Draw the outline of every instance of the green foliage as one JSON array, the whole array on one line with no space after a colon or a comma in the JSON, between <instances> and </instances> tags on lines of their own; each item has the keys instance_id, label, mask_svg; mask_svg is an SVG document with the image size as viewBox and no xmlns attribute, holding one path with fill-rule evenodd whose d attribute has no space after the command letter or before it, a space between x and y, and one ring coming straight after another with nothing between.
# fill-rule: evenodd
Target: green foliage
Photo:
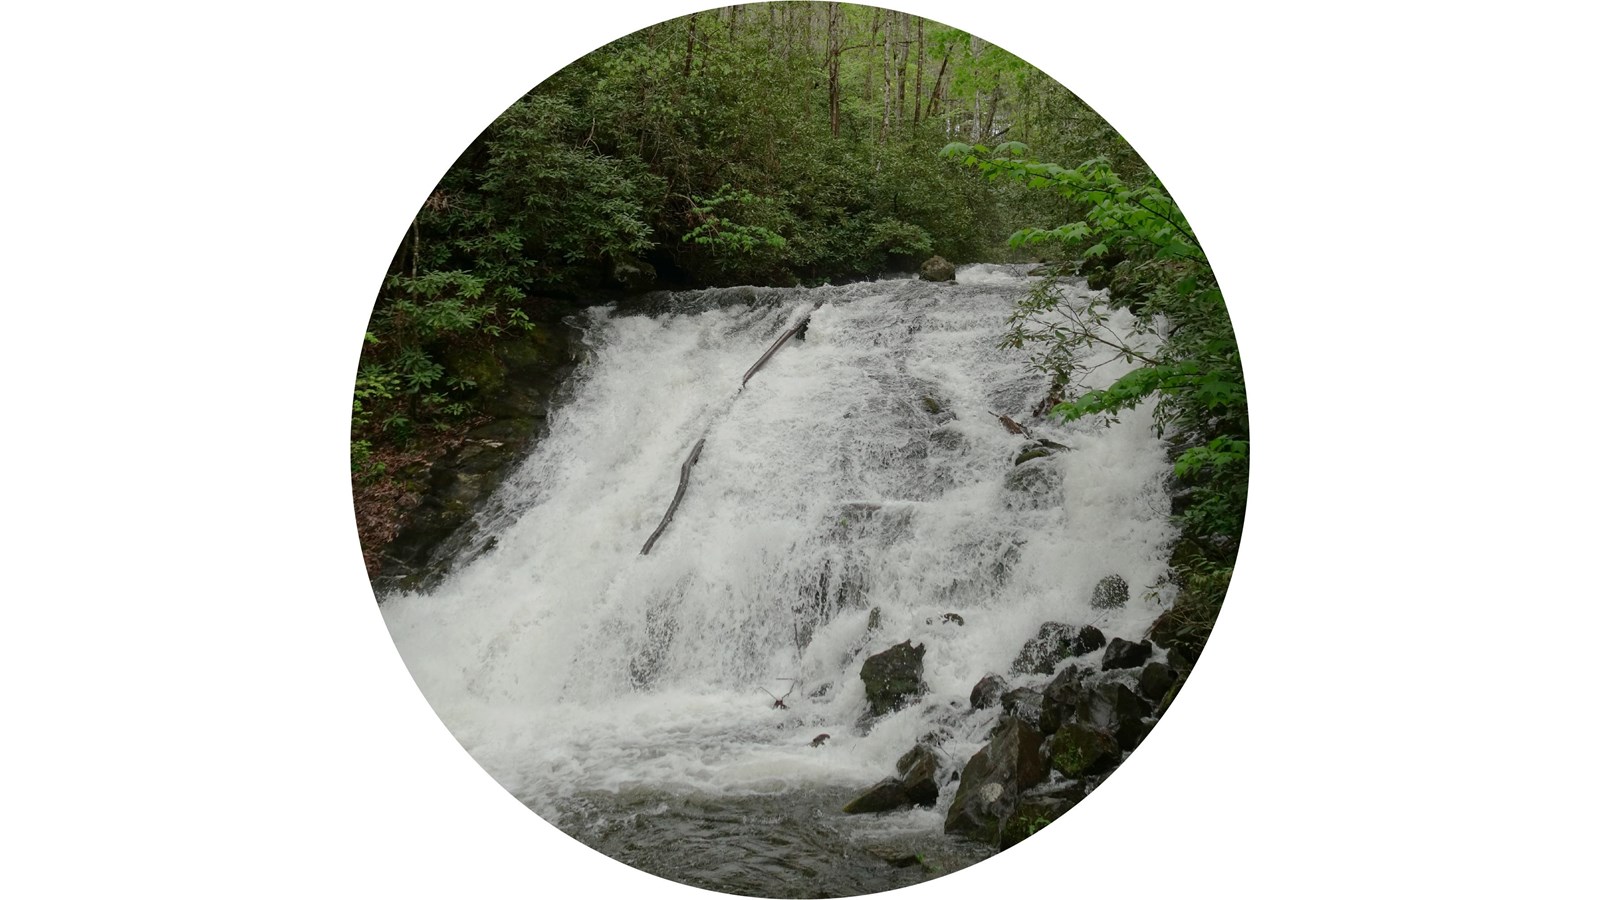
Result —
<instances>
[{"instance_id":1,"label":"green foliage","mask_svg":"<svg viewBox=\"0 0 1600 900\"><path fill-rule=\"evenodd\" d=\"M1033 362L1063 387L1063 400L1052 411L1067 420L1099 415L1110 417L1155 396L1157 429L1173 432L1186 449L1175 459L1173 475L1194 494L1183 514L1186 530L1231 554L1242 528L1248 470L1248 413L1239 353L1221 293L1209 262L1181 211L1153 177L1134 187L1122 181L1105 158L1094 158L1073 168L1033 161L1026 146L1013 140L994 148L951 142L941 153L976 169L989 179L1010 181L1055 194L1066 202L1075 219L1049 228L1024 228L1011 237L1014 247L1051 247L1111 289L1084 304L1072 303L1055 280L1047 280L1016 306L1005 343L1030 352ZM1089 371L1088 355L1107 349L1136 367L1103 389L1085 391L1079 386ZM1132 328L1119 333L1110 323L1115 309L1126 309L1134 315ZM1141 336L1163 337L1154 350Z\"/></svg>"}]
</instances>

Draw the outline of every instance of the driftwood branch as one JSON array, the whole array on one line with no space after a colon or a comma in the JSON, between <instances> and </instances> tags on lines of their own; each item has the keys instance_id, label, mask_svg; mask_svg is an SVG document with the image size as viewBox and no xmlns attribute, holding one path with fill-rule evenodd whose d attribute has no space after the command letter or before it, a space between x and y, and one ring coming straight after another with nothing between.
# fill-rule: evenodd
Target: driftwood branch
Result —
<instances>
[{"instance_id":1,"label":"driftwood branch","mask_svg":"<svg viewBox=\"0 0 1600 900\"><path fill-rule=\"evenodd\" d=\"M706 439L700 438L682 465L680 471L680 481L674 497L659 525L643 546L640 555L647 555L653 546L668 526L684 496L691 470L697 461L703 448Z\"/></svg>"},{"instance_id":2,"label":"driftwood branch","mask_svg":"<svg viewBox=\"0 0 1600 900\"><path fill-rule=\"evenodd\" d=\"M1008 416L994 413L990 410L990 414L998 419L1000 423L1009 433L1022 435L1031 438L1031 434L1026 427L1019 424Z\"/></svg>"},{"instance_id":3,"label":"driftwood branch","mask_svg":"<svg viewBox=\"0 0 1600 900\"><path fill-rule=\"evenodd\" d=\"M811 313L808 312L792 327L779 336L771 346L753 366L745 373L741 382L741 389L787 341L807 325Z\"/></svg>"}]
</instances>

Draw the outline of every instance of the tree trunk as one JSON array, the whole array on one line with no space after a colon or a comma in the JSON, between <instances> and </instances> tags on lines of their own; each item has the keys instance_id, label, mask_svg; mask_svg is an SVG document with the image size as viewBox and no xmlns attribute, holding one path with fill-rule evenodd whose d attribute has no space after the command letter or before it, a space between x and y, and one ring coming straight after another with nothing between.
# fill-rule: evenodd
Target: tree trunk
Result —
<instances>
[{"instance_id":1,"label":"tree trunk","mask_svg":"<svg viewBox=\"0 0 1600 900\"><path fill-rule=\"evenodd\" d=\"M683 74L686 79L691 76L696 32L696 18L698 14L691 14L689 18L685 60Z\"/></svg>"},{"instance_id":2,"label":"tree trunk","mask_svg":"<svg viewBox=\"0 0 1600 900\"><path fill-rule=\"evenodd\" d=\"M919 16L917 22L916 55L917 64L914 88L913 123L914 127L920 124L924 79L925 58L924 37L924 19Z\"/></svg>"},{"instance_id":3,"label":"tree trunk","mask_svg":"<svg viewBox=\"0 0 1600 900\"><path fill-rule=\"evenodd\" d=\"M897 43L897 94L895 112L895 124L897 128L903 124L906 93L906 78L910 52L909 33L909 16L903 13L899 18L899 39Z\"/></svg>"},{"instance_id":4,"label":"tree trunk","mask_svg":"<svg viewBox=\"0 0 1600 900\"><path fill-rule=\"evenodd\" d=\"M926 118L932 118L935 114L937 105L941 97L941 92L945 73L950 56L950 48L947 47L935 80L928 96L928 103L925 115Z\"/></svg>"},{"instance_id":5,"label":"tree trunk","mask_svg":"<svg viewBox=\"0 0 1600 900\"><path fill-rule=\"evenodd\" d=\"M891 38L893 31L893 12L886 14L890 18L885 22L883 46L883 114L880 132L880 143L887 142L890 127L893 95L892 90L893 59Z\"/></svg>"},{"instance_id":6,"label":"tree trunk","mask_svg":"<svg viewBox=\"0 0 1600 900\"><path fill-rule=\"evenodd\" d=\"M840 131L840 60L842 41L839 32L840 4L835 2L828 5L827 35L827 59L829 79L829 104L830 132L833 137L838 138Z\"/></svg>"}]
</instances>

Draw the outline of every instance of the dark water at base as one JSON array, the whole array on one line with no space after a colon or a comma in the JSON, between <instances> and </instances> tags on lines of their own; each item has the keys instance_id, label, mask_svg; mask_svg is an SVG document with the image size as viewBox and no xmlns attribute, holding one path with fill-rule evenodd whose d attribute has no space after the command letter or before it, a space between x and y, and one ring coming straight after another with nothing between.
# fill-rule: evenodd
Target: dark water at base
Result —
<instances>
[{"instance_id":1,"label":"dark water at base","mask_svg":"<svg viewBox=\"0 0 1600 900\"><path fill-rule=\"evenodd\" d=\"M847 816L838 811L859 791L816 791L741 797L684 796L653 791L585 796L565 805L559 822L563 830L587 845L640 870L697 887L726 893L771 898L835 898L886 891L927 881L987 858L996 851L968 840L945 836L934 821L939 815L930 810Z\"/></svg>"}]
</instances>

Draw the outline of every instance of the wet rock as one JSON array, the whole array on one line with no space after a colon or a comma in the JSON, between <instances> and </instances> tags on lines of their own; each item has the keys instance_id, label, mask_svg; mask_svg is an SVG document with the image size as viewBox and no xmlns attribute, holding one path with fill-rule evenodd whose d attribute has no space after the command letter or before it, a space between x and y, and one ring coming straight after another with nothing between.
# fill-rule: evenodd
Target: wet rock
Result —
<instances>
[{"instance_id":1,"label":"wet rock","mask_svg":"<svg viewBox=\"0 0 1600 900\"><path fill-rule=\"evenodd\" d=\"M1114 737L1107 733L1078 722L1072 722L1065 725L1053 735L1049 747L1050 767L1070 779L1108 772L1121 761L1121 749Z\"/></svg>"},{"instance_id":2,"label":"wet rock","mask_svg":"<svg viewBox=\"0 0 1600 900\"><path fill-rule=\"evenodd\" d=\"M1001 848L1007 848L1033 835L1077 805L1087 795L1081 786L1073 784L1039 795L1029 794L1020 798L1017 808L1004 824L1004 832L1001 839Z\"/></svg>"},{"instance_id":3,"label":"wet rock","mask_svg":"<svg viewBox=\"0 0 1600 900\"><path fill-rule=\"evenodd\" d=\"M1011 669L1012 674L1047 674L1053 670L1055 664L1059 659L1060 648L1065 645L1068 626L1055 622L1046 622L1041 627L1037 635L1027 641L1013 662Z\"/></svg>"},{"instance_id":4,"label":"wet rock","mask_svg":"<svg viewBox=\"0 0 1600 900\"><path fill-rule=\"evenodd\" d=\"M1166 713L1171 704L1181 690L1188 675L1180 674L1164 695L1156 707L1154 714L1158 718Z\"/></svg>"},{"instance_id":5,"label":"wet rock","mask_svg":"<svg viewBox=\"0 0 1600 900\"><path fill-rule=\"evenodd\" d=\"M870 712L874 716L881 716L901 707L909 700L923 693L926 689L922 682L924 645L912 645L909 639L869 658L863 664L861 677L865 685Z\"/></svg>"},{"instance_id":6,"label":"wet rock","mask_svg":"<svg viewBox=\"0 0 1600 900\"><path fill-rule=\"evenodd\" d=\"M923 806L933 806L937 801L939 792L938 773L938 757L932 748L925 744L920 743L900 758L896 767L907 797L913 803Z\"/></svg>"},{"instance_id":7,"label":"wet rock","mask_svg":"<svg viewBox=\"0 0 1600 900\"><path fill-rule=\"evenodd\" d=\"M1076 707L1086 696L1085 673L1075 665L1068 665L1042 692L1042 703L1039 729L1046 734L1055 732L1075 715Z\"/></svg>"},{"instance_id":8,"label":"wet rock","mask_svg":"<svg viewBox=\"0 0 1600 900\"><path fill-rule=\"evenodd\" d=\"M905 787L900 778L885 778L845 805L842 811L847 814L859 814L892 811L912 804Z\"/></svg>"},{"instance_id":9,"label":"wet rock","mask_svg":"<svg viewBox=\"0 0 1600 900\"><path fill-rule=\"evenodd\" d=\"M498 342L492 355L477 350L451 360L479 382L475 388L477 410L495 419L468 432L462 444L429 466L407 474L403 488L419 496L398 534L377 554L379 568L372 584L380 600L396 590L422 590L437 584L449 572L486 551L490 541L480 533L476 510L495 507L494 490L535 445L560 388L575 367L581 342L581 329L562 320L577 308L564 301L540 297L537 330L523 336Z\"/></svg>"},{"instance_id":10,"label":"wet rock","mask_svg":"<svg viewBox=\"0 0 1600 900\"><path fill-rule=\"evenodd\" d=\"M1042 710L1042 695L1039 690L1029 687L1020 687L1005 692L1000 699L1002 709L1005 714L1023 720L1035 729L1039 727Z\"/></svg>"},{"instance_id":11,"label":"wet rock","mask_svg":"<svg viewBox=\"0 0 1600 900\"><path fill-rule=\"evenodd\" d=\"M1003 833L1003 823L1015 813L1022 792L1042 782L1047 773L1040 754L1043 738L1034 728L1019 719L1007 717L986 746L971 758L963 769L958 789L946 817L945 833L963 834L988 843L1000 843Z\"/></svg>"},{"instance_id":12,"label":"wet rock","mask_svg":"<svg viewBox=\"0 0 1600 900\"><path fill-rule=\"evenodd\" d=\"M1153 648L1150 641L1146 640L1136 644L1121 638L1113 638L1106 648L1101 663L1101 669L1106 670L1135 668L1146 662L1152 654Z\"/></svg>"},{"instance_id":13,"label":"wet rock","mask_svg":"<svg viewBox=\"0 0 1600 900\"><path fill-rule=\"evenodd\" d=\"M1076 707L1075 714L1078 723L1112 735L1123 749L1132 749L1149 731L1142 721L1152 714L1151 706L1125 685L1114 682L1099 685L1085 695Z\"/></svg>"},{"instance_id":14,"label":"wet rock","mask_svg":"<svg viewBox=\"0 0 1600 900\"><path fill-rule=\"evenodd\" d=\"M814 748L823 746L828 741L831 736L827 733L822 733L813 738L810 745Z\"/></svg>"},{"instance_id":15,"label":"wet rock","mask_svg":"<svg viewBox=\"0 0 1600 900\"><path fill-rule=\"evenodd\" d=\"M933 256L924 262L918 272L925 281L951 281L955 279L956 270L954 265L940 256Z\"/></svg>"},{"instance_id":16,"label":"wet rock","mask_svg":"<svg viewBox=\"0 0 1600 900\"><path fill-rule=\"evenodd\" d=\"M647 289L656 281L657 273L651 263L638 259L619 259L613 264L612 279L630 290L638 291Z\"/></svg>"},{"instance_id":17,"label":"wet rock","mask_svg":"<svg viewBox=\"0 0 1600 900\"><path fill-rule=\"evenodd\" d=\"M1156 719L1148 719L1128 721L1119 726L1113 735L1122 750L1129 752L1137 748L1155 727Z\"/></svg>"},{"instance_id":18,"label":"wet rock","mask_svg":"<svg viewBox=\"0 0 1600 900\"><path fill-rule=\"evenodd\" d=\"M926 619L926 624L933 624L936 622L943 624L952 624L959 627L964 625L964 619L959 614L953 613L947 613L937 617L930 617Z\"/></svg>"},{"instance_id":19,"label":"wet rock","mask_svg":"<svg viewBox=\"0 0 1600 900\"><path fill-rule=\"evenodd\" d=\"M1176 681L1177 673L1172 667L1164 663L1154 662L1147 665L1140 673L1137 684L1140 695L1153 702L1159 702Z\"/></svg>"},{"instance_id":20,"label":"wet rock","mask_svg":"<svg viewBox=\"0 0 1600 900\"><path fill-rule=\"evenodd\" d=\"M1069 641L1067 649L1067 656L1080 656L1106 646L1106 640L1102 632L1094 626L1086 625L1079 629L1078 633Z\"/></svg>"},{"instance_id":21,"label":"wet rock","mask_svg":"<svg viewBox=\"0 0 1600 900\"><path fill-rule=\"evenodd\" d=\"M1065 624L1054 622L1048 622L1042 625L1038 634L1027 642L1012 663L1012 674L1050 674L1063 659L1082 655L1105 646L1105 637L1095 626L1085 626L1075 631Z\"/></svg>"},{"instance_id":22,"label":"wet rock","mask_svg":"<svg viewBox=\"0 0 1600 900\"><path fill-rule=\"evenodd\" d=\"M882 615L881 608L874 606L869 613L866 628L868 634L875 632L881 627L881 621Z\"/></svg>"},{"instance_id":23,"label":"wet rock","mask_svg":"<svg viewBox=\"0 0 1600 900\"><path fill-rule=\"evenodd\" d=\"M974 686L970 695L970 704L972 709L982 709L991 707L1000 701L1001 695L1005 693L1008 687L1007 683L1001 675L991 673L987 675Z\"/></svg>"},{"instance_id":24,"label":"wet rock","mask_svg":"<svg viewBox=\"0 0 1600 900\"><path fill-rule=\"evenodd\" d=\"M1037 447L1030 449L1025 449L1015 458L1014 465L1020 466L1030 461L1052 455L1053 451L1046 448Z\"/></svg>"},{"instance_id":25,"label":"wet rock","mask_svg":"<svg viewBox=\"0 0 1600 900\"><path fill-rule=\"evenodd\" d=\"M1168 650L1166 662L1180 675L1185 674L1192 670L1194 665L1194 658L1190 656L1181 649L1175 647Z\"/></svg>"},{"instance_id":26,"label":"wet rock","mask_svg":"<svg viewBox=\"0 0 1600 900\"><path fill-rule=\"evenodd\" d=\"M1048 439L1036 438L1025 444L1013 463L1016 467L1032 460L1041 458L1051 455L1057 451L1068 450L1065 445Z\"/></svg>"},{"instance_id":27,"label":"wet rock","mask_svg":"<svg viewBox=\"0 0 1600 900\"><path fill-rule=\"evenodd\" d=\"M1006 502L1010 508L1027 507L1036 508L1045 505L1057 492L1061 482L1060 472L1047 460L1033 459L1013 467L1004 478L1003 485L1007 493Z\"/></svg>"},{"instance_id":28,"label":"wet rock","mask_svg":"<svg viewBox=\"0 0 1600 900\"><path fill-rule=\"evenodd\" d=\"M1112 574L1103 578L1096 584L1093 590L1090 602L1091 607L1097 609L1121 608L1127 604L1129 597L1129 588L1127 582L1119 575Z\"/></svg>"}]
</instances>

